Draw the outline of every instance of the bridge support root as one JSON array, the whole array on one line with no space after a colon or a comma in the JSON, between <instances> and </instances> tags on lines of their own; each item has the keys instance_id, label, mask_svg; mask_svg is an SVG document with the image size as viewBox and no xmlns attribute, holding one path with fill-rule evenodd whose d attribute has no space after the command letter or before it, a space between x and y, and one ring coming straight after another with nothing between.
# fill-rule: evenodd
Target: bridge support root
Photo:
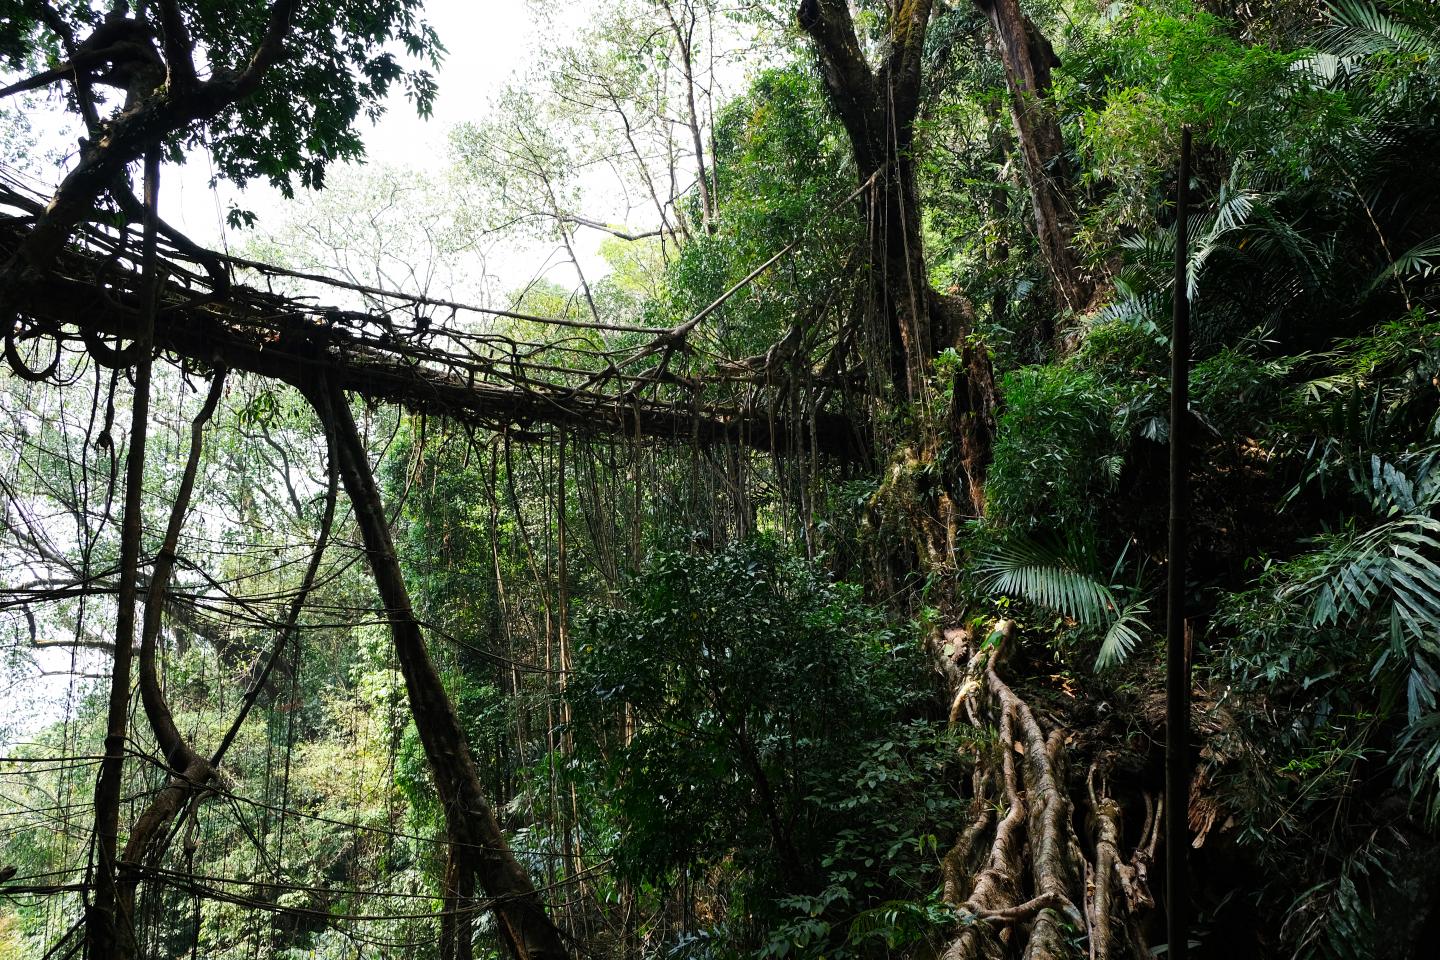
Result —
<instances>
[{"instance_id":1,"label":"bridge support root","mask_svg":"<svg viewBox=\"0 0 1440 960\"><path fill-rule=\"evenodd\" d=\"M343 392L334 384L322 381L306 392L327 430L334 438L341 479L351 502L393 639L410 706L444 813L452 857L460 870L472 870L497 918L504 943L518 960L558 960L569 956L560 932L549 917L537 889L508 846L493 811L483 795L473 757L453 706L430 658L406 586L365 447ZM472 903L454 907L465 912L478 908Z\"/></svg>"}]
</instances>

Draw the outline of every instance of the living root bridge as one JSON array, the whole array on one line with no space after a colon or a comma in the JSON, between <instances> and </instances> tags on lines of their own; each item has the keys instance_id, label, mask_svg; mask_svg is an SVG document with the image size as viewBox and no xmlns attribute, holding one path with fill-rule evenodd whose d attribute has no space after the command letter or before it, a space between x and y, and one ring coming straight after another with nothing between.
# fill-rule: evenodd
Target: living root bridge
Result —
<instances>
[{"instance_id":1,"label":"living root bridge","mask_svg":"<svg viewBox=\"0 0 1440 960\"><path fill-rule=\"evenodd\" d=\"M956 688L950 721L998 731L995 753L976 767L969 821L942 862L945 901L957 909L962 925L943 953L944 960L1047 960L1078 955L1074 943L1087 941L1092 960L1149 957L1138 922L1153 904L1145 881L1158 835L1156 809L1149 805L1140 843L1127 861L1121 855L1121 807L1113 798L1096 795L1093 769L1088 778L1090 841L1088 855L1076 831L1064 729L1045 727L1030 706L1002 678L1000 670L1013 639L1013 622L998 621L986 642L977 643L965 630L946 630L936 641L954 652L942 659Z\"/></svg>"},{"instance_id":2,"label":"living root bridge","mask_svg":"<svg viewBox=\"0 0 1440 960\"><path fill-rule=\"evenodd\" d=\"M386 333L388 320L349 313L371 322L367 329L355 330L325 320L342 312L301 304L281 296L237 285L211 290L209 281L171 262L154 327L154 349L186 360L279 380L305 391L320 380L370 401L395 403L417 413L442 416L478 427L500 429L538 425L564 426L572 435L643 437L686 443L735 445L773 452L811 451L845 461L865 460L865 443L848 417L820 411L800 424L755 409L644 399L634 385L607 395L548 382L522 360L494 359L431 348ZM140 277L115 256L72 246L58 254L55 269L42 279L20 280L0 292L0 304L23 318L25 339L45 343L58 352L66 340L83 342L99 361L129 367L132 359L103 344L103 338L133 339L141 330ZM8 258L28 234L22 218L0 219L0 260ZM7 358L14 353L14 332L7 330ZM47 362L38 372L54 372Z\"/></svg>"}]
</instances>

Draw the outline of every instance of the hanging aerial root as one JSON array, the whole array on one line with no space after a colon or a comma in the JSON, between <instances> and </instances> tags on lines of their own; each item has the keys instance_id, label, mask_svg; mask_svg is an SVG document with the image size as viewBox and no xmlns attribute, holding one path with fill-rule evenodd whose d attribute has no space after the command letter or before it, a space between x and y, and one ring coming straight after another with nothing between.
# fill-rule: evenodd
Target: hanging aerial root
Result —
<instances>
[{"instance_id":1,"label":"hanging aerial root","mask_svg":"<svg viewBox=\"0 0 1440 960\"><path fill-rule=\"evenodd\" d=\"M150 149L145 160L146 219L143 230L144 297L137 339L144 347L135 370L131 423L120 534L120 563L113 662L106 723L105 750L94 794L94 897L86 907L86 953L96 960L111 960L133 950L134 944L129 914L124 910L116 866L123 772L130 707L130 686L141 549L144 470L151 386L151 359L148 349L153 337L157 312L156 252L155 241L158 201L159 151Z\"/></svg>"},{"instance_id":2,"label":"hanging aerial root","mask_svg":"<svg viewBox=\"0 0 1440 960\"><path fill-rule=\"evenodd\" d=\"M200 457L204 427L218 404L225 378L224 371L217 371L204 404L192 423L189 454L164 537L150 578L140 649L140 689L147 718L172 774L134 823L122 859L127 869L120 884L120 901L127 916L132 914L141 868L156 866L182 826L188 827L183 847L188 857L195 850L195 811L209 784L218 778L220 765L284 647L296 629L300 613L315 582L334 519L338 478L332 450L326 498L319 533L297 594L293 597L285 625L278 635L265 668L244 695L240 709L215 752L208 758L196 751L180 733L158 678L157 644L179 537L185 520Z\"/></svg>"},{"instance_id":3,"label":"hanging aerial root","mask_svg":"<svg viewBox=\"0 0 1440 960\"><path fill-rule=\"evenodd\" d=\"M1066 735L1060 726L1047 730L1028 703L1001 678L1000 670L1014 634L1012 621L998 621L985 643L976 645L964 630L946 631L940 639L947 654L944 669L957 689L950 711L951 722L998 730L997 744L988 756L991 766L976 771L971 817L942 863L945 901L955 906L962 926L942 954L946 960L994 960L1016 956L1031 960L1050 960L1074 955L1076 941L1087 941L1092 959L1144 956L1132 917L1149 903L1143 877L1154 848L1142 846L1128 863L1121 857L1121 807L1114 799L1089 792L1094 858L1088 858L1076 833L1067 776ZM993 767L1000 770L999 820L992 825L990 786ZM968 656L968 665L960 670L959 661ZM988 854L978 854L988 839Z\"/></svg>"},{"instance_id":4,"label":"hanging aerial root","mask_svg":"<svg viewBox=\"0 0 1440 960\"><path fill-rule=\"evenodd\" d=\"M139 867L147 855L158 858L161 851L154 841L179 812L192 791L202 788L215 775L212 765L190 747L178 729L160 683L157 666L157 646L169 583L175 561L179 536L185 520L202 450L203 430L218 404L225 380L224 371L217 371L204 404L192 423L189 452L162 543L155 560L149 584L142 627L139 661L139 685L144 709L157 742L172 772L167 784L141 814L130 833L121 861L129 867ZM120 884L120 902L124 915L132 915L138 877L126 874Z\"/></svg>"}]
</instances>

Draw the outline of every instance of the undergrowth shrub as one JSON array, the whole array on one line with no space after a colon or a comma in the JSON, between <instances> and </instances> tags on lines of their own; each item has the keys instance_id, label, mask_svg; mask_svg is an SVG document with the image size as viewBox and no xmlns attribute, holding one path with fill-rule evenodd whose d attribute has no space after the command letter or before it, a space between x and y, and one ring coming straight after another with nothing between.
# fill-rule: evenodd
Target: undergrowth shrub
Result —
<instances>
[{"instance_id":1,"label":"undergrowth shrub","mask_svg":"<svg viewBox=\"0 0 1440 960\"><path fill-rule=\"evenodd\" d=\"M577 789L594 794L612 822L613 852L620 874L659 890L680 877L734 873L731 940L785 943L796 952L843 956L852 934L847 918L892 899L925 904L936 882L938 838L960 817L960 801L950 779L958 752L942 720L929 718L929 672L913 628L897 628L889 614L862 601L857 587L827 579L814 565L761 536L712 552L658 551L615 604L592 609L578 624L576 672L570 696L580 732ZM704 955L719 937L694 937L679 946L693 955ZM745 931L742 917L762 929ZM876 927L856 936L871 941ZM907 909L896 925L914 919Z\"/></svg>"},{"instance_id":2,"label":"undergrowth shrub","mask_svg":"<svg viewBox=\"0 0 1440 960\"><path fill-rule=\"evenodd\" d=\"M1112 428L1112 416L1119 396L1094 373L1072 367L1027 367L1005 375L1000 388L1006 405L999 419L992 466L987 479L987 515L997 523L1029 529L1045 524L1060 528L1070 524L1089 526L1095 522L1104 493L1111 488L1123 463L1124 444Z\"/></svg>"}]
</instances>

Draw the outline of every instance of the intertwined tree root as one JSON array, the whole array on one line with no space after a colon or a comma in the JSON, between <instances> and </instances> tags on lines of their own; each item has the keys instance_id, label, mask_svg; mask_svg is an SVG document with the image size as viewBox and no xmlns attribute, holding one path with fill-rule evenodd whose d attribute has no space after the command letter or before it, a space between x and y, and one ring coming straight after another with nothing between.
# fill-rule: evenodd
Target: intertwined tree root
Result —
<instances>
[{"instance_id":1,"label":"intertwined tree root","mask_svg":"<svg viewBox=\"0 0 1440 960\"><path fill-rule=\"evenodd\" d=\"M1013 957L1036 960L1088 955L1095 960L1149 956L1138 922L1153 904L1146 881L1161 821L1157 805L1146 800L1146 825L1128 859L1123 855L1122 805L1096 786L1096 769L1090 768L1084 802L1086 844L1077 833L1068 777L1067 736L1059 725L1049 729L1001 677L1000 669L1014 632L1013 621L1001 620L981 643L958 627L943 631L935 637L955 691L950 714L951 725L966 723L981 731L999 730L995 749L976 764L969 820L942 862L944 899L958 911L960 928L943 951L944 960L998 960Z\"/></svg>"}]
</instances>

